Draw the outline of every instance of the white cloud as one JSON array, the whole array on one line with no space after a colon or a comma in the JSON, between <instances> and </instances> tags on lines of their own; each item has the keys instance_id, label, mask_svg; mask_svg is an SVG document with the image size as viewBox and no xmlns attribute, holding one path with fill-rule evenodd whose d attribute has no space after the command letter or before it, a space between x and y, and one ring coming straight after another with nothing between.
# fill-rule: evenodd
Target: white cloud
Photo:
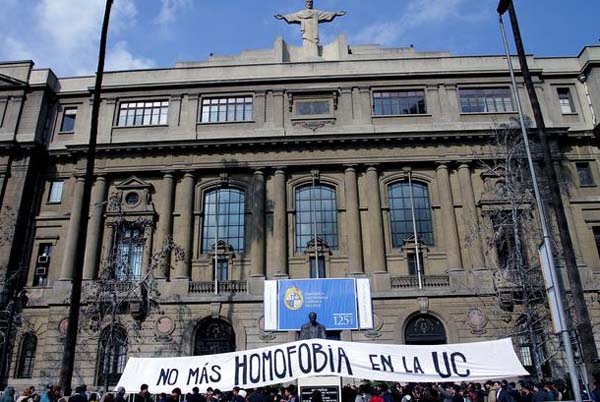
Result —
<instances>
[{"instance_id":1,"label":"white cloud","mask_svg":"<svg viewBox=\"0 0 600 402\"><path fill-rule=\"evenodd\" d=\"M127 49L127 43L124 41L120 41L111 48L108 53L106 62L107 70L126 70L143 69L155 67L155 62L151 59L140 57L134 57Z\"/></svg>"},{"instance_id":2,"label":"white cloud","mask_svg":"<svg viewBox=\"0 0 600 402\"><path fill-rule=\"evenodd\" d=\"M190 0L161 0L161 8L158 15L155 20L156 23L163 25L173 22L175 18L178 11L187 7L191 5Z\"/></svg>"},{"instance_id":3,"label":"white cloud","mask_svg":"<svg viewBox=\"0 0 600 402\"><path fill-rule=\"evenodd\" d=\"M1 0L8 2L3 5L5 17L0 16L0 58L5 60L29 58L34 60L39 68L51 68L59 75L92 74L96 67L100 34L106 0L36 0L32 7L26 7L12 0ZM112 58L111 65L117 68L141 68L154 65L152 60L135 56L128 50L125 42L120 43L119 39L136 26L137 9L133 0L120 0L114 2L110 19L109 46L108 56ZM23 29L23 25L29 25L28 29ZM112 48L110 43L116 43Z\"/></svg>"},{"instance_id":4,"label":"white cloud","mask_svg":"<svg viewBox=\"0 0 600 402\"><path fill-rule=\"evenodd\" d=\"M440 23L452 20L467 21L474 21L483 18L486 14L486 8L481 6L484 2L477 0L479 8L475 4L475 0L411 0L408 4L403 15L392 22L388 21L376 23L366 27L358 32L352 39L359 43L375 43L383 45L392 45L398 42L409 31L427 24Z\"/></svg>"}]
</instances>

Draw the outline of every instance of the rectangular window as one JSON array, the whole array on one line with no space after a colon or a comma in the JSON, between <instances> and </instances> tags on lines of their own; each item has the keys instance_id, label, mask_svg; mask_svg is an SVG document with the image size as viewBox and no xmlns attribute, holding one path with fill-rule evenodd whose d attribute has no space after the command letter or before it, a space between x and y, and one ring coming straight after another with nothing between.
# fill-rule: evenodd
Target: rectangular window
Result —
<instances>
[{"instance_id":1,"label":"rectangular window","mask_svg":"<svg viewBox=\"0 0 600 402\"><path fill-rule=\"evenodd\" d=\"M599 256L600 256L600 226L596 226L598 227L593 227L593 233L595 242Z\"/></svg>"},{"instance_id":2,"label":"rectangular window","mask_svg":"<svg viewBox=\"0 0 600 402\"><path fill-rule=\"evenodd\" d=\"M64 109L60 130L61 133L73 133L74 131L77 113L77 107L69 107Z\"/></svg>"},{"instance_id":3,"label":"rectangular window","mask_svg":"<svg viewBox=\"0 0 600 402\"><path fill-rule=\"evenodd\" d=\"M591 170L589 162L583 162L581 163L576 163L576 167L578 178L579 178L580 186L592 186L595 184Z\"/></svg>"},{"instance_id":4,"label":"rectangular window","mask_svg":"<svg viewBox=\"0 0 600 402\"><path fill-rule=\"evenodd\" d=\"M221 258L217 260L217 266L216 273L215 271L217 278L215 278L219 281L226 281L229 279L228 270L228 260L223 258Z\"/></svg>"},{"instance_id":5,"label":"rectangular window","mask_svg":"<svg viewBox=\"0 0 600 402\"><path fill-rule=\"evenodd\" d=\"M142 228L137 227L120 227L117 236L117 244L116 255L114 261L114 279L121 281L132 281L139 280L142 275L142 263L145 238L144 240Z\"/></svg>"},{"instance_id":6,"label":"rectangular window","mask_svg":"<svg viewBox=\"0 0 600 402\"><path fill-rule=\"evenodd\" d=\"M46 286L48 283L48 269L52 252L52 243L40 243L38 248L38 252L35 263L35 268L33 281L32 286Z\"/></svg>"},{"instance_id":7,"label":"rectangular window","mask_svg":"<svg viewBox=\"0 0 600 402\"><path fill-rule=\"evenodd\" d=\"M325 261L324 257L318 257L318 277L317 275L317 271L315 265L315 260L314 256L310 256L310 278L324 278L326 277L325 268Z\"/></svg>"},{"instance_id":8,"label":"rectangular window","mask_svg":"<svg viewBox=\"0 0 600 402\"><path fill-rule=\"evenodd\" d=\"M564 114L570 114L575 113L575 111L570 92L569 88L557 88L557 90L561 112Z\"/></svg>"},{"instance_id":9,"label":"rectangular window","mask_svg":"<svg viewBox=\"0 0 600 402\"><path fill-rule=\"evenodd\" d=\"M408 255L407 253L408 265L408 271L409 275L416 276L418 275L418 268L417 264L416 253L409 253ZM419 253L419 260L418 258L421 274L424 274L423 257L422 253Z\"/></svg>"},{"instance_id":10,"label":"rectangular window","mask_svg":"<svg viewBox=\"0 0 600 402\"><path fill-rule=\"evenodd\" d=\"M510 88L473 88L471 89L460 89L459 93L461 105L461 109L463 113L489 113L512 112L514 111L512 96Z\"/></svg>"},{"instance_id":11,"label":"rectangular window","mask_svg":"<svg viewBox=\"0 0 600 402\"><path fill-rule=\"evenodd\" d=\"M418 114L423 114L427 113L425 99L425 92L422 90L413 90L411 91L382 91L374 92L373 97L373 111L375 116L411 115Z\"/></svg>"},{"instance_id":12,"label":"rectangular window","mask_svg":"<svg viewBox=\"0 0 600 402\"><path fill-rule=\"evenodd\" d=\"M295 102L295 116L316 116L331 115L331 108L330 101L327 99L323 100L300 100Z\"/></svg>"},{"instance_id":13,"label":"rectangular window","mask_svg":"<svg viewBox=\"0 0 600 402\"><path fill-rule=\"evenodd\" d=\"M232 122L237 122L252 121L253 117L253 97L228 97L226 98L210 98L202 99L201 116L201 123L207 123Z\"/></svg>"},{"instance_id":14,"label":"rectangular window","mask_svg":"<svg viewBox=\"0 0 600 402\"><path fill-rule=\"evenodd\" d=\"M149 101L145 102L124 102L120 104L117 126L122 127L148 126L161 125L166 125L167 123L168 108L169 102L167 101Z\"/></svg>"},{"instance_id":15,"label":"rectangular window","mask_svg":"<svg viewBox=\"0 0 600 402\"><path fill-rule=\"evenodd\" d=\"M63 181L54 181L50 182L50 188L48 200L48 203L60 203L62 199L62 195L64 183Z\"/></svg>"}]
</instances>

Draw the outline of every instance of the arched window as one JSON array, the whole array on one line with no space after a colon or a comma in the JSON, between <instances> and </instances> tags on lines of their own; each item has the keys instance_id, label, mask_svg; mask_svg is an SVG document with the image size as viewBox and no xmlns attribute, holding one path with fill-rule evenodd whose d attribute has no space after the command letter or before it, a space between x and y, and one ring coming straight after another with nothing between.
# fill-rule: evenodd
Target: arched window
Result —
<instances>
[{"instance_id":1,"label":"arched window","mask_svg":"<svg viewBox=\"0 0 600 402\"><path fill-rule=\"evenodd\" d=\"M97 385L103 386L107 382L109 386L116 385L125 367L126 363L128 344L127 331L122 327L118 325L113 325L104 329L100 337L98 352L97 371Z\"/></svg>"},{"instance_id":2,"label":"arched window","mask_svg":"<svg viewBox=\"0 0 600 402\"><path fill-rule=\"evenodd\" d=\"M411 203L411 187L409 181L390 184L388 191L392 237L392 244L394 248L402 247L408 239L412 239L414 235L413 218L413 209ZM415 221L419 240L426 244L433 244L433 228L432 223L429 196L426 184L412 182L412 200L414 204L414 209Z\"/></svg>"},{"instance_id":3,"label":"arched window","mask_svg":"<svg viewBox=\"0 0 600 402\"><path fill-rule=\"evenodd\" d=\"M426 314L418 314L409 319L405 327L405 344L410 345L428 345L447 344L447 339L445 330L441 321L432 315Z\"/></svg>"},{"instance_id":4,"label":"arched window","mask_svg":"<svg viewBox=\"0 0 600 402\"><path fill-rule=\"evenodd\" d=\"M337 249L338 243L337 208L336 194L335 189L329 186L321 185L309 185L296 188L296 251L304 251L307 247L308 243L314 240L316 227L316 236L323 241L324 241L329 249Z\"/></svg>"},{"instance_id":5,"label":"arched window","mask_svg":"<svg viewBox=\"0 0 600 402\"><path fill-rule=\"evenodd\" d=\"M244 251L245 207L245 193L241 190L233 188L219 188L205 193L204 200L204 213L202 237L202 253L207 253L214 250L215 240L225 242L232 247L233 251L242 253Z\"/></svg>"},{"instance_id":6,"label":"arched window","mask_svg":"<svg viewBox=\"0 0 600 402\"><path fill-rule=\"evenodd\" d=\"M206 318L199 323L195 334L194 347L194 355L198 356L232 352L236 351L235 333L232 326L227 322L218 318Z\"/></svg>"},{"instance_id":7,"label":"arched window","mask_svg":"<svg viewBox=\"0 0 600 402\"><path fill-rule=\"evenodd\" d=\"M20 346L18 363L16 373L16 378L32 378L33 370L34 365L37 346L37 339L36 335L30 332L28 332L23 335Z\"/></svg>"}]
</instances>

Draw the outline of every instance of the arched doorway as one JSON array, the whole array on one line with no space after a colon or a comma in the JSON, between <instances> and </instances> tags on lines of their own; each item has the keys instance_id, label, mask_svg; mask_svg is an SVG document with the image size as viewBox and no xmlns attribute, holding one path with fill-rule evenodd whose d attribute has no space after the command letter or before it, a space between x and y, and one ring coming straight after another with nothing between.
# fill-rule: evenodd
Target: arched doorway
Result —
<instances>
[{"instance_id":1,"label":"arched doorway","mask_svg":"<svg viewBox=\"0 0 600 402\"><path fill-rule=\"evenodd\" d=\"M446 332L442 323L440 320L433 316L428 314L417 314L409 319L405 327L404 334L405 344L410 345L428 345L447 344L447 339Z\"/></svg>"},{"instance_id":2,"label":"arched doorway","mask_svg":"<svg viewBox=\"0 0 600 402\"><path fill-rule=\"evenodd\" d=\"M232 352L236 350L235 332L229 323L219 318L205 318L196 327L194 343L194 355L197 356Z\"/></svg>"}]
</instances>

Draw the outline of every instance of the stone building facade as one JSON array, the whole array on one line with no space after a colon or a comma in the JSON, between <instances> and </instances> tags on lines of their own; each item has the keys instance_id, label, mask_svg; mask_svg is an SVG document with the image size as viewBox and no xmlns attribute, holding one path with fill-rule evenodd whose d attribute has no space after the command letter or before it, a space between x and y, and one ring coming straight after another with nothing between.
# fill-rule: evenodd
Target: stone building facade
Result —
<instances>
[{"instance_id":1,"label":"stone building facade","mask_svg":"<svg viewBox=\"0 0 600 402\"><path fill-rule=\"evenodd\" d=\"M60 364L71 280L76 269L83 272L84 285L97 280L116 251L129 276L115 273L104 282L118 291L127 291L128 279L142 277L151 265L160 294L160 306L143 320L132 319L132 305L124 306L119 330L125 341L112 356L101 358L106 322L89 329L83 313L73 382L99 385L105 381L102 364L108 364L111 383L126 356L176 356L253 348L293 340L296 334L264 332L262 284L266 278L307 278L319 274L328 277L370 277L376 328L369 331L344 331L331 335L344 340L393 343L468 342L502 337L517 317L516 312L500 313L497 281L498 253L484 235L473 235L486 220L485 197L493 197L494 183L480 163L481 152L500 125L513 122L516 115L505 58L498 56L453 56L448 53L349 45L342 35L334 43L324 46L318 59L304 60L300 48L289 47L280 37L272 49L248 51L234 57L213 57L203 62L180 63L169 69L109 72L104 77L95 170L84 266L75 266L76 241L80 225L85 151L89 134L93 77L57 78L51 70L34 69L31 62L0 63L0 213L2 217L1 267L17 266L26 272L27 305L14 344L9 372L11 385L56 381ZM528 58L552 140L557 168L569 178L562 185L578 262L594 322L600 319L597 296L600 286L600 180L597 118L600 114L600 47L585 47L577 57ZM418 286L407 185L410 176L417 215L424 286ZM154 255L170 238L185 252L182 259L171 251L167 260L155 262ZM532 115L523 84L519 88L526 115ZM83 309L102 300L90 300L84 292ZM214 270L215 239L219 239L217 250L218 270ZM215 204L221 233L215 234ZM317 247L319 264L310 263ZM316 220L318 240L313 241Z\"/></svg>"}]
</instances>

